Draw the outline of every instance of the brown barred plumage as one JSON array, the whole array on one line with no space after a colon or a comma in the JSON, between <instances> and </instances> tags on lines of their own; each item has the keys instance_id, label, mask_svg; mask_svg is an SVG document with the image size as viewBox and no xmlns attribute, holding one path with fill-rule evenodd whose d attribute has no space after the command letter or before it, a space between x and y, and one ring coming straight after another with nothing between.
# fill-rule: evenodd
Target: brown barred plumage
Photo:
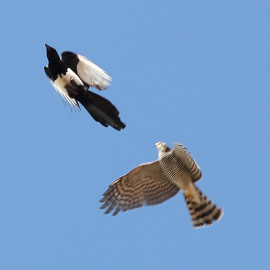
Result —
<instances>
[{"instance_id":1,"label":"brown barred plumage","mask_svg":"<svg viewBox=\"0 0 270 270\"><path fill-rule=\"evenodd\" d=\"M105 214L110 213L114 209L113 215L119 214L119 212L141 207L144 205L153 205L161 203L177 194L179 190L179 188L169 181L164 174L160 166L158 161L142 164L123 176L118 179L111 184L108 189L103 195L103 198L99 201L103 203L101 209L107 208Z\"/></svg>"},{"instance_id":2,"label":"brown barred plumage","mask_svg":"<svg viewBox=\"0 0 270 270\"><path fill-rule=\"evenodd\" d=\"M156 143L159 153L159 157L157 161L142 164L129 172L112 183L104 194L100 202L103 203L100 209L106 209L105 214L107 214L114 210L113 215L117 215L119 212L141 207L144 205L152 205L159 204L176 195L180 189L182 189L194 227L200 227L206 225L211 225L213 221L217 221L221 218L223 211L203 195L199 190L194 183L200 179L202 175L200 168L190 155L186 148L179 144L175 143L173 151L164 143Z\"/></svg>"},{"instance_id":3,"label":"brown barred plumage","mask_svg":"<svg viewBox=\"0 0 270 270\"><path fill-rule=\"evenodd\" d=\"M200 201L198 202L194 201L192 196L184 192L184 197L190 214L193 225L195 228L202 227L206 225L211 225L213 221L217 221L222 217L223 211L217 206L213 203L196 187Z\"/></svg>"}]
</instances>

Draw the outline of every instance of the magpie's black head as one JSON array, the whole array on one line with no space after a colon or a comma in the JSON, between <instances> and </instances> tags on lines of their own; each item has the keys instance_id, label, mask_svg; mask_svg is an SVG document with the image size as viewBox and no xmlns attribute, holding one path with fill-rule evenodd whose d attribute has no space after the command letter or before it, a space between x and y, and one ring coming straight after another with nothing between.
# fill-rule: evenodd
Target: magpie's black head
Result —
<instances>
[{"instance_id":1,"label":"magpie's black head","mask_svg":"<svg viewBox=\"0 0 270 270\"><path fill-rule=\"evenodd\" d=\"M50 62L54 63L55 62L59 62L60 60L59 56L56 50L48 45L46 44L45 44L47 52L47 57L49 61Z\"/></svg>"}]
</instances>

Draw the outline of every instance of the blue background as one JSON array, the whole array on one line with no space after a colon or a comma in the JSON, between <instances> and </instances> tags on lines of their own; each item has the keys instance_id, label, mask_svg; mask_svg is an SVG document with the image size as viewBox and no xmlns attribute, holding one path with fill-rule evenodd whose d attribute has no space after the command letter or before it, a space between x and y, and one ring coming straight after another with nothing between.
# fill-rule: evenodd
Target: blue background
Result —
<instances>
[{"instance_id":1,"label":"blue background","mask_svg":"<svg viewBox=\"0 0 270 270\"><path fill-rule=\"evenodd\" d=\"M0 161L1 175L0 198L0 269L216 269L269 269L269 182L269 117L270 109L269 78L270 56L269 19L270 1L53 1L2 1L0 13L1 37L1 148ZM201 229L193 229L182 195L178 195L163 204L122 213L115 217L103 214L98 201L111 182L140 164L158 159L154 143L164 140L171 147L175 141L185 145L202 169L203 177L198 183L199 188L225 211L223 218L212 226ZM44 42L55 48L60 52L70 50L86 56L108 72L113 78L111 87L100 94L112 101L120 111L120 117L127 125L125 130L118 132L111 128L105 128L93 120L84 109L79 113L71 112L54 90L42 69L47 63Z\"/></svg>"}]
</instances>

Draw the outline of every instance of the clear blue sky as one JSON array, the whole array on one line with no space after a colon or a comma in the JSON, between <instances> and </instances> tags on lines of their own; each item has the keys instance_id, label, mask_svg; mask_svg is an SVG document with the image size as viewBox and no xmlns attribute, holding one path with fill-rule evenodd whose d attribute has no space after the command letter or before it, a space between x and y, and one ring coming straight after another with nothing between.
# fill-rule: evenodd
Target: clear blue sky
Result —
<instances>
[{"instance_id":1,"label":"clear blue sky","mask_svg":"<svg viewBox=\"0 0 270 270\"><path fill-rule=\"evenodd\" d=\"M269 238L270 216L269 197L270 181L269 177L270 53L270 1L51 1L4 1L0 11L1 35L1 133L0 242L0 269L36 270L51 269L63 270L80 269L251 269L269 269ZM185 145L202 169L203 177L198 186L211 199L225 210L223 218L211 227L194 230L181 193L159 206L146 207L112 216L104 215L98 200L111 182L140 164L158 159L154 143L163 141L172 146L175 141ZM45 75L43 67L47 62L44 42L60 51L69 50L85 55L108 72L113 78L111 87L101 94L112 101L119 109L121 118L128 126L121 132L103 127L92 119L84 109L79 113L72 112L65 106Z\"/></svg>"}]
</instances>

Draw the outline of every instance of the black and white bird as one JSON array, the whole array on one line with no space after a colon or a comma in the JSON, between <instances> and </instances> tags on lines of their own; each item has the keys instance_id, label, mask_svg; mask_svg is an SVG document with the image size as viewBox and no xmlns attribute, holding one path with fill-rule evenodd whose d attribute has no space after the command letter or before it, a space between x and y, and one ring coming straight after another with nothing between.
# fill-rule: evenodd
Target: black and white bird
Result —
<instances>
[{"instance_id":1,"label":"black and white bird","mask_svg":"<svg viewBox=\"0 0 270 270\"><path fill-rule=\"evenodd\" d=\"M62 97L66 101L73 107L80 111L80 102L96 121L100 122L103 126L108 127L109 125L119 131L127 126L119 119L119 113L115 106L108 100L88 90L90 86L91 86L99 90L105 89L110 85L111 77L102 69L85 57L81 55L66 51L61 54L61 59L55 49L45 44L47 50L48 66L44 67L45 72L53 86Z\"/></svg>"}]
</instances>

